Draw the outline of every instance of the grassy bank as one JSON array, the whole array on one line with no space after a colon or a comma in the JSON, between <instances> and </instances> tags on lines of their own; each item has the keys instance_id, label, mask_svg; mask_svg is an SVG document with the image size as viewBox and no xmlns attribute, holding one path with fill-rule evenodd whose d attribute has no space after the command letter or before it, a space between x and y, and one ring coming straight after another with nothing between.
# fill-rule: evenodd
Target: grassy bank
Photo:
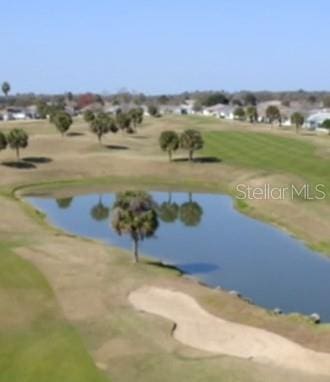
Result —
<instances>
[{"instance_id":1,"label":"grassy bank","mask_svg":"<svg viewBox=\"0 0 330 382\"><path fill-rule=\"evenodd\" d=\"M36 268L28 262L15 255L9 244L2 243L0 247L0 335L0 382L32 382L36 381L45 382L59 381L68 382L103 382L107 380L97 369L75 329L64 319L60 308L51 289L46 280Z\"/></svg>"}]
</instances>

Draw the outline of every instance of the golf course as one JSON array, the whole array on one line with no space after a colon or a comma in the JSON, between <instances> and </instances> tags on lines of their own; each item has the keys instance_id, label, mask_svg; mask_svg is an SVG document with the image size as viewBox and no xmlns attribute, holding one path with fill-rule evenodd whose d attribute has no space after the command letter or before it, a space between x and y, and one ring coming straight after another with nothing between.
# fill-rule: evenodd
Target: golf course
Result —
<instances>
[{"instance_id":1,"label":"golf course","mask_svg":"<svg viewBox=\"0 0 330 382\"><path fill-rule=\"evenodd\" d=\"M78 382L135 381L139 382L188 381L271 381L329 381L330 323L315 324L309 317L298 314L279 314L256 305L220 288L211 288L171 267L141 254L140 263L134 264L129 250L86 237L81 237L54 226L47 215L36 209L26 201L27 197L50 197L60 200L77 196L135 190L229 195L240 213L271 226L295 239L324 259L330 256L330 135L318 136L309 132L296 134L295 129L217 119L212 117L167 115L160 118L146 117L132 135L122 131L107 134L100 144L81 115L75 118L69 132L63 136L46 120L1 122L0 130L6 134L16 128L22 129L29 135L29 145L21 151L19 161L10 147L0 152L0 199L1 203L0 240L0 382ZM307 183L313 191L318 184L323 186L324 198L286 197L282 199L267 198L243 200L239 198L237 186L256 188L267 184L274 187L301 187ZM172 162L159 146L160 133L170 130L181 134L189 128L200 132L204 142L203 148L195 152L193 161L189 161L187 151L180 149L174 152ZM215 346L214 342L233 337L232 330L240 332L246 333L246 347L237 340L230 346ZM289 360L296 357L297 361L276 360L276 355L284 349ZM260 348L251 344L256 337ZM188 317L200 319L200 325ZM198 334L192 337L189 330Z\"/></svg>"}]
</instances>

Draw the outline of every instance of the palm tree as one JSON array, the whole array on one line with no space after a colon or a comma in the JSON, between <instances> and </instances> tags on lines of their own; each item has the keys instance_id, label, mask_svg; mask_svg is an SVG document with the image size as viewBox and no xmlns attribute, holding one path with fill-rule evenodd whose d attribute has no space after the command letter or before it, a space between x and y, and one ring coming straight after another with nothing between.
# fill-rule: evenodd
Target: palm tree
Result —
<instances>
[{"instance_id":1,"label":"palm tree","mask_svg":"<svg viewBox=\"0 0 330 382\"><path fill-rule=\"evenodd\" d=\"M303 125L305 120L303 115L298 112L295 112L291 117L291 122L295 125L296 129L296 130L297 135L300 129Z\"/></svg>"},{"instance_id":2,"label":"palm tree","mask_svg":"<svg viewBox=\"0 0 330 382\"><path fill-rule=\"evenodd\" d=\"M106 113L100 113L94 117L95 118L91 120L90 126L90 130L97 136L100 146L102 143L102 136L110 132L116 133L118 130L117 126L114 119L113 120L112 116Z\"/></svg>"},{"instance_id":3,"label":"palm tree","mask_svg":"<svg viewBox=\"0 0 330 382\"><path fill-rule=\"evenodd\" d=\"M90 110L88 110L84 112L83 117L85 122L90 123L95 119L95 114Z\"/></svg>"},{"instance_id":4,"label":"palm tree","mask_svg":"<svg viewBox=\"0 0 330 382\"><path fill-rule=\"evenodd\" d=\"M179 147L180 141L179 137L177 133L173 131L163 131L160 136L159 138L159 142L160 148L168 153L170 163L172 160L172 153L178 149Z\"/></svg>"},{"instance_id":5,"label":"palm tree","mask_svg":"<svg viewBox=\"0 0 330 382\"><path fill-rule=\"evenodd\" d=\"M270 105L266 110L266 116L270 123L271 123L271 127L275 121L278 121L280 125L281 123L281 115L280 111L278 107L273 105Z\"/></svg>"},{"instance_id":6,"label":"palm tree","mask_svg":"<svg viewBox=\"0 0 330 382\"><path fill-rule=\"evenodd\" d=\"M131 130L132 116L127 113L125 113L121 111L122 112L118 112L116 117L116 121L119 127L122 131L131 132Z\"/></svg>"},{"instance_id":7,"label":"palm tree","mask_svg":"<svg viewBox=\"0 0 330 382\"><path fill-rule=\"evenodd\" d=\"M150 116L157 117L159 115L159 111L157 106L155 105L149 105L148 108L148 112Z\"/></svg>"},{"instance_id":8,"label":"palm tree","mask_svg":"<svg viewBox=\"0 0 330 382\"><path fill-rule=\"evenodd\" d=\"M28 145L28 139L29 139L28 135L24 130L15 128L17 129L15 129L11 130L7 137L7 139L9 147L16 150L16 156L18 160L20 157L20 149L22 148L26 148Z\"/></svg>"},{"instance_id":9,"label":"palm tree","mask_svg":"<svg viewBox=\"0 0 330 382\"><path fill-rule=\"evenodd\" d=\"M2 92L4 93L5 97L8 97L8 95L10 91L11 87L9 83L10 82L5 81L4 83L3 81L2 88Z\"/></svg>"},{"instance_id":10,"label":"palm tree","mask_svg":"<svg viewBox=\"0 0 330 382\"><path fill-rule=\"evenodd\" d=\"M234 113L234 118L238 120L243 121L246 119L246 113L243 107L238 107L234 110L233 115Z\"/></svg>"},{"instance_id":11,"label":"palm tree","mask_svg":"<svg viewBox=\"0 0 330 382\"><path fill-rule=\"evenodd\" d=\"M7 145L8 144L7 139L4 133L0 132L0 151L6 149Z\"/></svg>"},{"instance_id":12,"label":"palm tree","mask_svg":"<svg viewBox=\"0 0 330 382\"><path fill-rule=\"evenodd\" d=\"M137 122L140 126L142 124L144 116L144 109L140 107L138 107L137 109L136 107Z\"/></svg>"},{"instance_id":13,"label":"palm tree","mask_svg":"<svg viewBox=\"0 0 330 382\"><path fill-rule=\"evenodd\" d=\"M73 122L73 120L70 114L69 114L64 111L59 111L53 116L52 121L55 125L58 131L64 136L64 135L69 129Z\"/></svg>"},{"instance_id":14,"label":"palm tree","mask_svg":"<svg viewBox=\"0 0 330 382\"><path fill-rule=\"evenodd\" d=\"M116 194L116 200L111 211L112 219L112 225L114 229L119 235L126 234L130 235L133 242L133 251L135 264L139 261L139 241L140 241L153 236L159 226L157 213L155 207L155 203L150 195L142 191L127 191L127 192Z\"/></svg>"},{"instance_id":15,"label":"palm tree","mask_svg":"<svg viewBox=\"0 0 330 382\"><path fill-rule=\"evenodd\" d=\"M196 130L192 129L188 129L183 132L180 138L180 144L183 149L188 150L189 156L189 160L192 161L193 159L193 155L194 151L202 149L204 144L202 136L200 132Z\"/></svg>"},{"instance_id":16,"label":"palm tree","mask_svg":"<svg viewBox=\"0 0 330 382\"><path fill-rule=\"evenodd\" d=\"M130 110L129 110L128 114L130 117L134 127L134 130L136 130L137 126L143 122L143 118L144 110L141 108L134 108Z\"/></svg>"},{"instance_id":17,"label":"palm tree","mask_svg":"<svg viewBox=\"0 0 330 382\"><path fill-rule=\"evenodd\" d=\"M134 129L135 130L136 130L139 119L139 115L138 114L137 109L134 108L130 110L129 111L128 113L131 119Z\"/></svg>"},{"instance_id":18,"label":"palm tree","mask_svg":"<svg viewBox=\"0 0 330 382\"><path fill-rule=\"evenodd\" d=\"M246 115L250 123L254 123L258 121L258 115L257 108L254 106L248 106L246 109Z\"/></svg>"}]
</instances>

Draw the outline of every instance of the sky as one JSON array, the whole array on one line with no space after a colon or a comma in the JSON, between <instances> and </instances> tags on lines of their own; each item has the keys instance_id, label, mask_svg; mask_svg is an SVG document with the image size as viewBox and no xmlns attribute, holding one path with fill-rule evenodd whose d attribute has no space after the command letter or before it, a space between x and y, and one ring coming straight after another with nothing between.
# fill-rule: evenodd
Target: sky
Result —
<instances>
[{"instance_id":1,"label":"sky","mask_svg":"<svg viewBox=\"0 0 330 382\"><path fill-rule=\"evenodd\" d=\"M330 22L330 0L129 0L56 0L20 0L0 0L1 18L1 31L0 82L6 80L11 83L13 93L24 92L46 93L81 92L113 93L124 89L149 94L165 94L197 90L225 90L230 91L247 90L330 90Z\"/></svg>"}]
</instances>

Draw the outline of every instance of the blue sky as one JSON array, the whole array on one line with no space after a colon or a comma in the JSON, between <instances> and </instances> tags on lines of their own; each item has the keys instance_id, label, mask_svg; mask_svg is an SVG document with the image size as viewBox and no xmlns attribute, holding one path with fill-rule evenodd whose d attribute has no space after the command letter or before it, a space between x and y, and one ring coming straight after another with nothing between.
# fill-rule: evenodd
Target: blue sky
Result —
<instances>
[{"instance_id":1,"label":"blue sky","mask_svg":"<svg viewBox=\"0 0 330 382\"><path fill-rule=\"evenodd\" d=\"M330 53L329 32L330 0L202 0L132 0L122 1L102 0L12 1L1 0L1 38L0 81L7 80L11 82L14 92L47 92L52 93L68 91L77 92L91 91L100 92L115 92L123 88L154 94L180 92L186 90L225 89L231 91L243 89L259 90L264 89L275 90L304 89L309 90L330 89Z\"/></svg>"}]
</instances>

